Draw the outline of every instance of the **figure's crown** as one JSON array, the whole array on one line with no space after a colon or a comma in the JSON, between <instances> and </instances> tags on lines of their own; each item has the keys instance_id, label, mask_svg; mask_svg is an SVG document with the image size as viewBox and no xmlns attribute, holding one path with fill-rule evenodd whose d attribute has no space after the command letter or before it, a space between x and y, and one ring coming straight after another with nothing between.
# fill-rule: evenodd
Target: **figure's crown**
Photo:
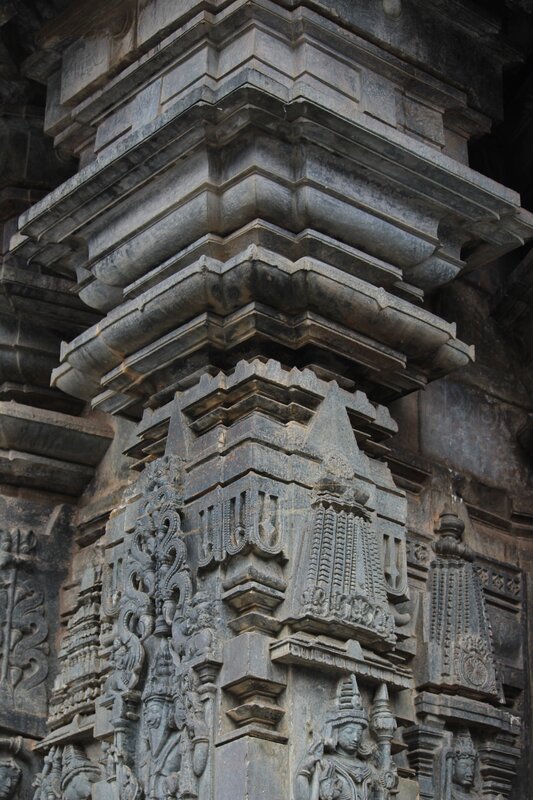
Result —
<instances>
[{"instance_id":1,"label":"figure's crown","mask_svg":"<svg viewBox=\"0 0 533 800\"><path fill-rule=\"evenodd\" d=\"M328 722L335 726L349 722L357 722L368 727L368 715L363 707L360 693L355 675L353 674L340 682L337 691L337 709L328 715Z\"/></svg>"},{"instance_id":2,"label":"figure's crown","mask_svg":"<svg viewBox=\"0 0 533 800\"><path fill-rule=\"evenodd\" d=\"M159 649L150 668L142 696L143 700L159 698L167 700L172 698L172 693L174 670L174 666L167 642L163 640Z\"/></svg>"},{"instance_id":3,"label":"figure's crown","mask_svg":"<svg viewBox=\"0 0 533 800\"><path fill-rule=\"evenodd\" d=\"M454 744L453 751L455 757L465 756L473 758L476 758L477 752L469 731L466 729L457 733L454 739Z\"/></svg>"},{"instance_id":4,"label":"figure's crown","mask_svg":"<svg viewBox=\"0 0 533 800\"><path fill-rule=\"evenodd\" d=\"M64 746L62 757L61 790L77 774L83 772L91 773L93 775L97 775L99 771L98 767L92 763L80 746L72 744Z\"/></svg>"}]
</instances>

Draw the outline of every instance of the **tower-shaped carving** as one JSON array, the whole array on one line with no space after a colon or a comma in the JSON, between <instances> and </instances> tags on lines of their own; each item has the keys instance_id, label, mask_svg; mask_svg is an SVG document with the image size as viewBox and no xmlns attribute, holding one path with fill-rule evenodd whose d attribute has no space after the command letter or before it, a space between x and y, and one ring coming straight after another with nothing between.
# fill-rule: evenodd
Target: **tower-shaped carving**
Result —
<instances>
[{"instance_id":1,"label":"tower-shaped carving","mask_svg":"<svg viewBox=\"0 0 533 800\"><path fill-rule=\"evenodd\" d=\"M496 671L492 643L491 629L486 610L481 586L473 565L473 554L462 541L464 524L455 514L446 512L440 515L440 525L436 532L439 537L434 546L436 557L431 566L429 581L429 637L427 667L427 678L430 685L455 690L461 693L497 697L501 691Z\"/></svg>"},{"instance_id":2,"label":"tower-shaped carving","mask_svg":"<svg viewBox=\"0 0 533 800\"><path fill-rule=\"evenodd\" d=\"M305 620L304 627L319 630L323 624L341 634L356 634L361 640L372 642L381 640L392 644L395 640L394 620L388 604L380 541L376 531L371 496L373 488L367 456L360 452L345 408L339 400L338 388L331 388L311 426L306 445L320 460L320 474L312 498L313 517L308 543L308 555L302 561L300 585L300 613Z\"/></svg>"}]
</instances>

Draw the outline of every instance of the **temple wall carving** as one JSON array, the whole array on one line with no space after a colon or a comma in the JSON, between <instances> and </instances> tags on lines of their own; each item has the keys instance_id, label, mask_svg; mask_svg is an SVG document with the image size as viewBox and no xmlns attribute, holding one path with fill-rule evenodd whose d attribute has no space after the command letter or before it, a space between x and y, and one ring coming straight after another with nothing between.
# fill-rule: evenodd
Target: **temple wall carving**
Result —
<instances>
[{"instance_id":1,"label":"temple wall carving","mask_svg":"<svg viewBox=\"0 0 533 800\"><path fill-rule=\"evenodd\" d=\"M509 84L530 61L533 13L528 0L482 3L409 0L207 0L182 3L163 0L21 0L0 9L1 143L5 154L0 174L0 512L0 800L503 800L526 800L533 781L531 761L531 599L533 508L529 307L529 276L533 215L489 157L501 116L521 142L507 107Z\"/></svg>"}]
</instances>

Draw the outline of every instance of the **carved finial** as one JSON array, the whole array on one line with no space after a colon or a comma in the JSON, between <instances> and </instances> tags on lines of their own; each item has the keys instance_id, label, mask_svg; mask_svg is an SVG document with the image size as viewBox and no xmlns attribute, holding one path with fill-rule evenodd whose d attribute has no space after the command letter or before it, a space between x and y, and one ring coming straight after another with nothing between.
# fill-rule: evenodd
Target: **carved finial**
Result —
<instances>
[{"instance_id":1,"label":"carved finial","mask_svg":"<svg viewBox=\"0 0 533 800\"><path fill-rule=\"evenodd\" d=\"M462 541L465 525L463 521L454 513L450 511L444 511L440 516L439 521L439 525L435 530L439 537L437 541L434 543L433 548L438 555L445 558L459 558L470 561L473 561L473 555L470 550Z\"/></svg>"},{"instance_id":2,"label":"carved finial","mask_svg":"<svg viewBox=\"0 0 533 800\"><path fill-rule=\"evenodd\" d=\"M393 731L396 727L396 724L392 715L390 704L388 689L386 683L381 683L374 696L372 716L372 723L374 730L376 727L376 720L383 719L387 716L391 718L394 722Z\"/></svg>"},{"instance_id":3,"label":"carved finial","mask_svg":"<svg viewBox=\"0 0 533 800\"><path fill-rule=\"evenodd\" d=\"M391 741L397 726L396 720L392 713L387 685L383 682L378 688L375 693L371 718L371 728L377 739L380 744L382 756L383 766L390 766Z\"/></svg>"}]
</instances>

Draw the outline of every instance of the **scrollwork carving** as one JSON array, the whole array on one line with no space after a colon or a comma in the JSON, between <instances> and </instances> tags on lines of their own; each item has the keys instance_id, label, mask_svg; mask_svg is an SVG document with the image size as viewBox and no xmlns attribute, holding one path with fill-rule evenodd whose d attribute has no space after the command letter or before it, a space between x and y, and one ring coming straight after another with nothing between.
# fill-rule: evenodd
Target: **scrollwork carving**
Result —
<instances>
[{"instance_id":1,"label":"scrollwork carving","mask_svg":"<svg viewBox=\"0 0 533 800\"><path fill-rule=\"evenodd\" d=\"M44 608L44 596L31 575L37 541L32 531L15 529L11 531L0 530L0 686L12 693L20 691L27 692L43 684L48 674L48 663L47 656L49 649L47 641L48 631Z\"/></svg>"},{"instance_id":2,"label":"scrollwork carving","mask_svg":"<svg viewBox=\"0 0 533 800\"><path fill-rule=\"evenodd\" d=\"M216 602L201 591L192 592L192 578L181 530L179 479L179 460L167 458L153 464L144 479L147 490L130 540L124 567L116 636L113 644L112 669L107 684L107 695L113 706L114 741L105 748L107 781L118 800L183 800L197 797L199 780L208 762L213 665L217 663Z\"/></svg>"},{"instance_id":3,"label":"scrollwork carving","mask_svg":"<svg viewBox=\"0 0 533 800\"><path fill-rule=\"evenodd\" d=\"M187 564L185 544L181 538L180 499L176 485L176 461L168 457L149 466L145 477L148 493L142 505L132 537L124 572L124 586L119 606L118 635L114 641L112 659L113 669L107 685L108 694L115 695L134 689L140 680L146 657L144 643L152 634L163 635L169 634L176 617L181 614L184 603L189 600L192 592L190 570Z\"/></svg>"}]
</instances>

